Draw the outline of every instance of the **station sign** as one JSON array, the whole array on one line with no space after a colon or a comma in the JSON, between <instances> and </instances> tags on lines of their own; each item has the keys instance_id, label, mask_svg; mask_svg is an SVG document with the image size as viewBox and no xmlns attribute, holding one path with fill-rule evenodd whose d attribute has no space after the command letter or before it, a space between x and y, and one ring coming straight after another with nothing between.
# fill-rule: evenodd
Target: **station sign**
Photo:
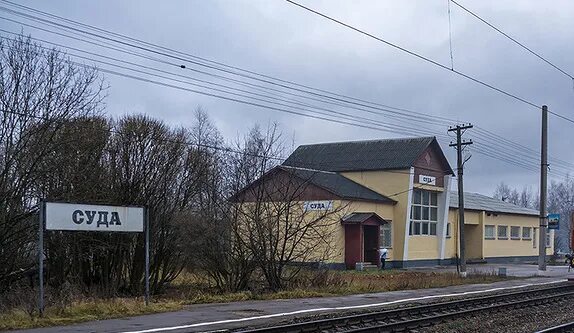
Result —
<instances>
[{"instance_id":1,"label":"station sign","mask_svg":"<svg viewBox=\"0 0 574 333\"><path fill-rule=\"evenodd\" d=\"M548 229L551 230L558 230L559 228L560 214L549 214L547 218L548 220Z\"/></svg>"},{"instance_id":2,"label":"station sign","mask_svg":"<svg viewBox=\"0 0 574 333\"><path fill-rule=\"evenodd\" d=\"M431 185L436 185L436 177L425 175L419 175L419 182L420 184Z\"/></svg>"},{"instance_id":3,"label":"station sign","mask_svg":"<svg viewBox=\"0 0 574 333\"><path fill-rule=\"evenodd\" d=\"M80 204L71 203L45 202L45 224L46 230L87 231L130 232L144 232L144 207L138 207L112 206L102 205Z\"/></svg>"},{"instance_id":4,"label":"station sign","mask_svg":"<svg viewBox=\"0 0 574 333\"><path fill-rule=\"evenodd\" d=\"M332 209L333 205L333 201L331 200L326 200L324 201L305 201L303 205L303 209L305 212L308 211L327 211Z\"/></svg>"}]
</instances>

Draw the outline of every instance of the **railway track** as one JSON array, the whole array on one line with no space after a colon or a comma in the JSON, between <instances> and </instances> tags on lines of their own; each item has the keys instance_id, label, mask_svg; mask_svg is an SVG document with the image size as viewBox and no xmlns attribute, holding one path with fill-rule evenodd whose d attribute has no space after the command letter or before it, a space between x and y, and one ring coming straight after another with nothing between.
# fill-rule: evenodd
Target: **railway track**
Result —
<instances>
[{"instance_id":1,"label":"railway track","mask_svg":"<svg viewBox=\"0 0 574 333\"><path fill-rule=\"evenodd\" d=\"M574 296L574 284L562 284L552 287L537 289L531 289L478 297L461 299L394 309L347 315L324 319L252 329L241 330L242 333L267 333L338 332L408 332L415 329L428 326L458 318L462 316L480 312L492 312L500 309L517 308L549 304L561 299ZM558 330L549 332L564 332Z\"/></svg>"},{"instance_id":2,"label":"railway track","mask_svg":"<svg viewBox=\"0 0 574 333\"><path fill-rule=\"evenodd\" d=\"M570 323L563 324L545 329L540 331L535 332L537 333L567 333L574 332L574 322L570 322Z\"/></svg>"}]
</instances>

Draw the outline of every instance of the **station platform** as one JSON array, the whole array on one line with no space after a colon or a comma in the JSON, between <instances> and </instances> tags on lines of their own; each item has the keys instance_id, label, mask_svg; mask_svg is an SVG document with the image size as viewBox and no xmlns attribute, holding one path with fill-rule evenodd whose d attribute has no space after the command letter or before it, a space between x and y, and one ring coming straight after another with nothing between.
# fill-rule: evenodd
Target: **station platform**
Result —
<instances>
[{"instance_id":1,"label":"station platform","mask_svg":"<svg viewBox=\"0 0 574 333\"><path fill-rule=\"evenodd\" d=\"M551 265L547 265L546 271L542 272L538 272L538 268L537 264L490 264L467 264L467 272L470 273L475 272L489 274L498 274L500 268L506 268L506 272L507 276L521 277L522 278L538 276L551 277L574 278L574 270L568 273L568 267L564 265L555 266ZM456 266L449 266L424 267L418 268L409 268L406 270L415 271L433 271L446 272L444 271L456 272Z\"/></svg>"},{"instance_id":2,"label":"station platform","mask_svg":"<svg viewBox=\"0 0 574 333\"><path fill-rule=\"evenodd\" d=\"M431 302L435 302L448 297L477 295L502 291L508 292L513 289L547 286L568 281L570 277L574 277L574 272L568 274L566 266L549 266L545 276L527 277L536 275L537 265L471 265L468 270L495 270L499 267L506 267L508 275L520 276L520 279L513 279L487 284L477 284L453 286L441 288L410 290L333 297L275 300L265 301L251 301L211 304L191 305L180 311L109 320L87 322L75 325L16 331L10 332L40 333L73 332L89 333L112 332L116 333L203 332L222 332L231 329L268 324L274 324L297 317L309 316L328 313L394 307L406 304ZM428 270L445 270L445 268L424 268Z\"/></svg>"}]
</instances>

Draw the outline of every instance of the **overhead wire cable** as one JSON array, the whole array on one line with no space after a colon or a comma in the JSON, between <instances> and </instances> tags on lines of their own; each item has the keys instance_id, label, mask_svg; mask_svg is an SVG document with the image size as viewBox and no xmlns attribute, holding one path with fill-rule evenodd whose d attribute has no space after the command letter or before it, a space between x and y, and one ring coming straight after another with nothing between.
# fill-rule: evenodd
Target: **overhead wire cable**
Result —
<instances>
[{"instance_id":1,"label":"overhead wire cable","mask_svg":"<svg viewBox=\"0 0 574 333\"><path fill-rule=\"evenodd\" d=\"M401 134L405 134L403 132L399 132ZM396 132L396 131L395 130L395 132Z\"/></svg>"},{"instance_id":2,"label":"overhead wire cable","mask_svg":"<svg viewBox=\"0 0 574 333\"><path fill-rule=\"evenodd\" d=\"M109 66L113 66L121 69L133 71L141 74L158 77L160 78L194 86L204 89L216 91L220 93L229 94L238 97L253 99L257 101L294 109L333 117L339 116L346 120L353 121L361 120L366 121L369 125L378 126L382 129L387 129L392 132L404 134L403 129L414 133L420 133L426 135L433 135L435 131L421 127L416 128L408 126L393 124L389 124L373 119L322 108L325 112L308 109L277 102L273 100L269 100L238 93L232 92L217 88L210 87L173 78L140 70L95 59L74 54L69 54L70 56L90 61L101 63ZM127 63L134 66L138 66L165 73L169 75L182 76L178 74L175 74L126 61L113 59L118 62ZM265 98L271 97L246 91L244 92L261 96ZM235 88L225 86L226 89L239 90ZM5 39L7 37L0 37Z\"/></svg>"},{"instance_id":3,"label":"overhead wire cable","mask_svg":"<svg viewBox=\"0 0 574 333\"><path fill-rule=\"evenodd\" d=\"M159 49L168 51L220 66L246 73L300 87L335 96L382 107L416 114L426 116L429 114L422 113L412 110L387 105L354 97L333 92L279 78L257 72L234 66L195 55L145 41L122 34L111 31L73 20L43 11L6 0L0 0L5 3L55 19L61 20L69 23L77 25L103 33L110 34L114 36ZM455 120L435 115L434 118L454 122ZM235 73L236 76L241 74Z\"/></svg>"},{"instance_id":4,"label":"overhead wire cable","mask_svg":"<svg viewBox=\"0 0 574 333\"><path fill-rule=\"evenodd\" d=\"M521 102L529 105L537 109L541 109L541 106L509 92L466 74L457 70L449 68L449 67L427 57L393 43L339 20L291 0L285 0L285 1L324 18L373 39L413 56L440 68L450 71L458 75L491 89L496 91Z\"/></svg>"},{"instance_id":5,"label":"overhead wire cable","mask_svg":"<svg viewBox=\"0 0 574 333\"><path fill-rule=\"evenodd\" d=\"M237 75L286 88L335 100L346 103L352 103L350 101L320 94L280 84L266 80L259 79L252 76L247 76L242 74L201 63L191 60L151 50L153 52L160 55L173 58L177 60L189 62L193 64L216 70L223 71L230 74ZM55 25L62 29L74 29L74 31L91 35L93 37L99 38L129 46L138 48L141 50L145 50L150 51L149 49L139 47L139 46L127 43L88 32L83 31L57 23L38 18L34 18L27 14L19 14L13 10L4 7L0 7L0 10L7 11L15 15L23 16L29 19L38 22L38 19L45 24ZM314 90L318 90L335 96L340 96L347 99L356 100L369 104L378 105L383 108L390 109L384 111L391 112L391 110L408 112L409 113L416 114L420 116L429 117L428 114L417 112L412 110L404 109L386 105L358 99L349 96L341 95L323 90L302 85L288 81L286 81L290 84L303 87ZM451 122L455 120L438 116L433 116L432 119L436 121L436 120L440 119ZM368 105L358 104L366 107L373 108L373 105ZM279 81L285 81L280 79L269 77L274 80ZM265 76L261 74L257 74L260 76ZM191 58L196 56L190 55ZM147 43L141 41L139 43Z\"/></svg>"},{"instance_id":6,"label":"overhead wire cable","mask_svg":"<svg viewBox=\"0 0 574 333\"><path fill-rule=\"evenodd\" d=\"M540 54L524 44L503 31L488 21L466 7L461 4L455 0L448 0L463 10L477 19L497 32L510 40L522 48L541 60L568 77L572 80L574 80L574 76L570 74L544 57Z\"/></svg>"},{"instance_id":7,"label":"overhead wire cable","mask_svg":"<svg viewBox=\"0 0 574 333\"><path fill-rule=\"evenodd\" d=\"M73 48L61 45L62 44L56 44L52 43L52 44L57 45L61 47L64 47L80 51L84 51L76 48ZM162 62L173 66L177 66L178 65L169 62L163 61L159 59L152 59L154 60L158 60ZM13 21L16 23L21 23L23 22ZM172 75L180 76L182 76L178 74L174 74ZM88 42L90 41L83 40L82 41ZM54 32L49 30L48 30L48 32ZM45 40L41 40L41 41L46 42ZM31 27L35 28L37 27L33 26ZM101 43L96 45L100 45L101 47ZM124 52L126 52L123 50L119 50ZM36 38L35 38L33 39L40 40ZM88 52L88 53L93 54L95 53L92 53ZM305 105L309 106L308 104ZM46 29L41 29L44 30ZM145 67L148 68L150 67ZM364 111L366 110L361 110Z\"/></svg>"},{"instance_id":8,"label":"overhead wire cable","mask_svg":"<svg viewBox=\"0 0 574 333\"><path fill-rule=\"evenodd\" d=\"M465 73L449 67L434 60L381 38L330 16L291 0L284 0L287 2L303 9L354 31L392 47L440 68L447 70L467 79L516 100L528 105L539 110L543 109L541 106L520 96L497 87L491 84ZM572 119L549 110L548 112L564 120L574 123L574 119Z\"/></svg>"}]
</instances>

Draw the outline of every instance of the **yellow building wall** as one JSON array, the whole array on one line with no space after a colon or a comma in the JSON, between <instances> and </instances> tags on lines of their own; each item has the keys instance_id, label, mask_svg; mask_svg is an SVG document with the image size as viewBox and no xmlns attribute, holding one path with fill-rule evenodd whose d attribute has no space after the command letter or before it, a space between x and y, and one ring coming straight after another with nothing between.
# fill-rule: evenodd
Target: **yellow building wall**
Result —
<instances>
[{"instance_id":1,"label":"yellow building wall","mask_svg":"<svg viewBox=\"0 0 574 333\"><path fill-rule=\"evenodd\" d=\"M457 238L458 232L458 224L452 220L451 219L451 215L449 212L449 217L448 222L451 223L451 235L450 237L446 237L445 242L444 260L445 259L454 258L457 254L457 246L458 242Z\"/></svg>"},{"instance_id":2,"label":"yellow building wall","mask_svg":"<svg viewBox=\"0 0 574 333\"><path fill-rule=\"evenodd\" d=\"M325 217L330 221L326 223L322 223L322 230L325 236L325 244L317 248L310 256L316 260L332 263L345 263L345 228L341 223L341 219L348 214L355 212L371 212L375 213L386 220L393 221L394 208L392 203L379 203L356 201L346 201L334 200L332 210L337 212ZM317 216L312 212L306 214L305 219L310 220ZM389 258L393 258L393 249L389 249ZM303 201L299 204L303 207Z\"/></svg>"},{"instance_id":3,"label":"yellow building wall","mask_svg":"<svg viewBox=\"0 0 574 333\"><path fill-rule=\"evenodd\" d=\"M290 223L292 230L302 226L310 225L314 220L315 229L307 232L305 237L310 240L306 244L303 240L299 246L294 246L295 252L305 253L305 261L314 262L344 263L344 229L341 223L341 219L351 211L351 206L348 202L344 202L334 199L331 211L313 211L303 212L304 201L294 202L289 202L292 219ZM273 231L281 241L285 238L285 212L278 217L277 209L285 210L287 203L282 203L264 202L262 208L264 212L260 216L264 219L268 219L271 225L275 224ZM244 211L243 218L245 222L239 227L245 229L241 234L248 238L250 233L247 229L252 228L248 217L251 216L250 210L254 208L256 204L251 202L240 204L238 208ZM292 234L295 233L301 238L304 233L292 231ZM286 245L289 250L291 245ZM310 246L312 244L317 246Z\"/></svg>"},{"instance_id":4,"label":"yellow building wall","mask_svg":"<svg viewBox=\"0 0 574 333\"><path fill-rule=\"evenodd\" d=\"M392 251L390 251L390 260L403 260L403 255L405 244L405 236L407 216L408 202L409 204L410 169L402 169L404 170L381 171L371 171L343 172L340 174L356 182L377 192L389 197L398 202L392 208ZM381 217L386 218L382 214Z\"/></svg>"},{"instance_id":5,"label":"yellow building wall","mask_svg":"<svg viewBox=\"0 0 574 333\"><path fill-rule=\"evenodd\" d=\"M379 203L356 201L351 202L345 202L346 210L348 213L357 212L373 212L375 213L385 220L389 221L393 221L394 213L394 205L389 203ZM395 249L394 230L392 232L393 239L392 247L388 249L388 260L393 260L395 255L394 250ZM344 226L341 225L340 231L340 235L338 236L339 242L342 246L343 250L344 248L345 239L344 234ZM344 262L344 252L343 254L343 258L341 262ZM394 229L394 223L393 226Z\"/></svg>"},{"instance_id":6,"label":"yellow building wall","mask_svg":"<svg viewBox=\"0 0 574 333\"><path fill-rule=\"evenodd\" d=\"M536 247L533 246L534 239L522 239L522 228L520 232L520 239L511 239L510 234L511 226L529 227L538 229L539 224L539 220L537 216L516 215L499 213L488 216L485 212L467 211L465 214L465 227L466 253L468 259L476 259L492 257L533 256L538 256L538 230L536 237ZM451 237L446 239L445 246L445 258L452 258L457 255L458 233L458 209L449 209L449 221L451 224ZM484 239L484 225L495 225L495 239ZM497 239L497 225L504 225L508 227L508 239ZM546 251L548 255L553 254L553 231L551 231L551 245Z\"/></svg>"},{"instance_id":7,"label":"yellow building wall","mask_svg":"<svg viewBox=\"0 0 574 333\"><path fill-rule=\"evenodd\" d=\"M539 218L535 216L509 215L504 215L498 214L498 216L491 215L485 217L484 225L496 225L495 237L497 234L497 225L503 225L508 226L508 239L502 239L484 240L484 257L526 256L538 256L539 250L538 248L539 236L538 228L539 224ZM511 226L529 227L537 229L536 244L534 244L534 239L511 239L510 232ZM553 233L551 230L551 246L546 249L547 254L553 254ZM520 235L522 237L522 229Z\"/></svg>"},{"instance_id":8,"label":"yellow building wall","mask_svg":"<svg viewBox=\"0 0 574 333\"><path fill-rule=\"evenodd\" d=\"M438 259L440 255L438 245L438 241L440 236L422 235L414 235L409 237L409 247L408 260L431 259Z\"/></svg>"},{"instance_id":9,"label":"yellow building wall","mask_svg":"<svg viewBox=\"0 0 574 333\"><path fill-rule=\"evenodd\" d=\"M465 254L467 259L483 259L483 229L482 224L465 224Z\"/></svg>"}]
</instances>

